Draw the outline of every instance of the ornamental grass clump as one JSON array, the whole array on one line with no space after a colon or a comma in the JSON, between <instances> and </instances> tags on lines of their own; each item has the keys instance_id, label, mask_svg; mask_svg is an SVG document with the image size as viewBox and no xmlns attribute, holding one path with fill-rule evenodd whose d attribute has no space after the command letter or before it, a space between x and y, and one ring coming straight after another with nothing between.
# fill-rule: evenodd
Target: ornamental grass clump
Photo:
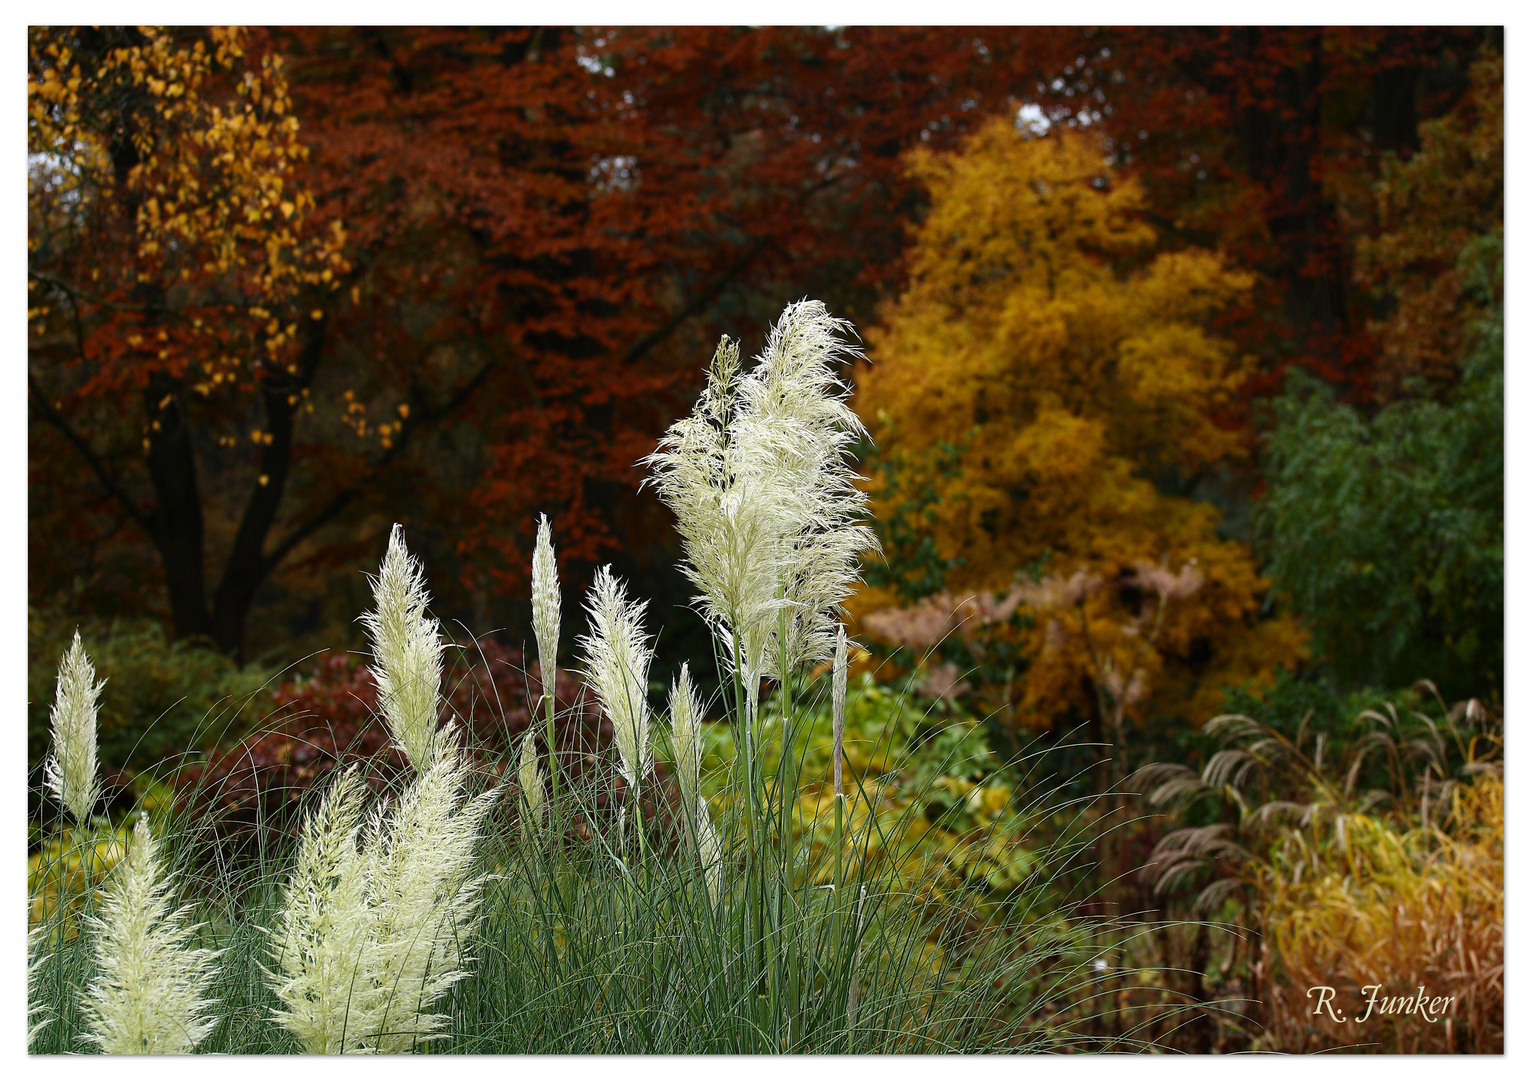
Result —
<instances>
[{"instance_id":1,"label":"ornamental grass clump","mask_svg":"<svg viewBox=\"0 0 1527 1080\"><path fill-rule=\"evenodd\" d=\"M339 777L306 823L272 951L276 967L269 977L283 1007L274 1016L310 1053L399 1053L439 1038L450 1017L429 1011L464 977L471 958L465 950L475 927L485 878L472 872L476 847L497 789L467 798L467 761L454 723L437 730L440 651L437 623L425 616L423 571L407 554L396 526L377 584L377 611L366 621L376 643L378 694L394 736L418 771L391 808L378 802L361 828L363 786L352 770Z\"/></svg>"},{"instance_id":2,"label":"ornamental grass clump","mask_svg":"<svg viewBox=\"0 0 1527 1080\"><path fill-rule=\"evenodd\" d=\"M859 784L852 805L843 748L850 642L841 622L842 604L858 580L860 558L875 548L849 449L863 435L835 366L856 354L820 303L805 302L786 308L753 370L743 371L736 343L722 338L694 414L675 423L648 461L657 492L675 513L697 608L710 625L732 686L719 697L741 774L707 775L706 709L684 661L668 695L668 734L679 815L643 822L641 812L662 774L653 766L647 674L653 656L642 622L645 609L605 567L588 594L589 633L581 640L587 684L612 725L622 786L565 789L587 844L533 845L512 854L484 932L479 986L497 986L504 1002L534 1002L536 1020L517 1021L517 1012L459 1020L458 1032L482 1050L534 1045L564 1052L820 1052L1034 1045L1047 1037L1022 1035L1012 1023L1031 1000L1023 973L1068 957L1040 930L1019 942L998 933L987 946L945 936L937 909L950 895L904 891L916 875L895 864L911 818L877 819L878 797ZM809 675L812 665L831 662L833 834L801 812L820 782L803 775L816 715L806 695L830 690ZM634 807L641 845L634 865L624 844L627 812ZM621 827L610 837L598 826L600 807L616 807ZM765 708L759 691L765 678L776 688Z\"/></svg>"},{"instance_id":3,"label":"ornamental grass clump","mask_svg":"<svg viewBox=\"0 0 1527 1080\"><path fill-rule=\"evenodd\" d=\"M802 749L793 698L805 668L833 657L844 603L859 579L861 556L878 548L865 519L867 496L858 485L851 449L867 433L846 402L848 391L836 368L860 352L845 339L849 324L833 318L819 301L801 301L784 309L753 369L743 373L736 344L723 336L714 356L705 387L691 415L674 423L647 462L658 495L674 513L686 557L682 569L700 591L694 600L730 659L734 709L744 735L739 742L749 845L744 888L748 932L759 942L775 980L786 979L797 993L797 977L785 970L799 959L797 943L781 933L797 868L792 823ZM758 708L760 679L773 678L781 701L781 754L771 783L757 765L762 750Z\"/></svg>"},{"instance_id":4,"label":"ornamental grass clump","mask_svg":"<svg viewBox=\"0 0 1527 1080\"><path fill-rule=\"evenodd\" d=\"M196 932L225 949L215 990L231 1021L211 1031L202 978L211 953L169 956L158 972L194 990L163 998L183 1015L181 1050L294 1049L312 1053L406 1053L432 1046L467 1053L925 1052L1062 1046L1053 1016L1067 1005L1056 986L1095 960L1072 913L1052 924L958 875L996 860L1038 881L1038 855L1014 851L1017 826L990 827L952 858L911 853L933 822L906 789L951 784L964 813L988 800L974 790L989 766L958 767L965 729L923 733L916 753L941 758L891 779L889 745L913 746L901 716L879 717L866 754L862 714L848 739L850 650L841 608L873 543L848 449L862 435L835 365L856 354L820 303L787 307L754 368L743 371L737 345L723 338L695 414L674 424L650 461L658 492L677 514L688 573L726 675L719 693L703 694L686 660L669 688L665 724L652 719L647 609L605 565L594 574L580 648L583 685L609 725L583 724L585 702L555 696L562 604L548 517L538 519L530 603L541 671L540 694L526 670L523 701L498 702L496 743L440 697L442 644L420 568L394 526L363 623L371 640L378 712L401 762L381 747L357 761L336 748L326 791L306 812L294 839L260 846L258 862L202 870L205 931L144 901L131 910L166 929L168 945L185 946ZM82 1026L71 991L29 1003L50 1048L72 1046ZM38 982L57 989L91 965L75 942L38 960ZM74 663L59 682L69 718L95 689L88 669ZM91 809L79 782L59 780L58 796L76 817ZM1062 875L1084 844L1070 841L1054 858ZM63 752L57 774L68 778L78 759ZM831 744L819 738L830 698ZM1049 821L1058 806L1021 812ZM135 858L151 858L151 845L135 841ZM517 803L498 806L505 785Z\"/></svg>"},{"instance_id":5,"label":"ornamental grass clump","mask_svg":"<svg viewBox=\"0 0 1527 1080\"><path fill-rule=\"evenodd\" d=\"M1313 1052L1361 1042L1399 1053L1500 1053L1504 1037L1504 724L1476 699L1449 706L1436 696L1437 714L1387 703L1382 710L1366 709L1331 734L1308 711L1291 736L1272 724L1239 713L1215 717L1204 730L1222 744L1199 773L1179 763L1149 765L1134 774L1154 805L1165 807L1221 806L1220 820L1171 830L1158 842L1145 871L1159 896L1185 891L1205 918L1230 911L1260 944L1254 962L1265 1019L1257 1047L1282 1052ZM1342 1001L1361 1002L1369 986L1394 999L1421 988L1452 1001L1447 1015L1428 1023L1407 1012L1376 1011L1357 1034L1347 1022L1312 1013L1306 989L1331 985ZM1437 691L1424 679L1411 689Z\"/></svg>"}]
</instances>

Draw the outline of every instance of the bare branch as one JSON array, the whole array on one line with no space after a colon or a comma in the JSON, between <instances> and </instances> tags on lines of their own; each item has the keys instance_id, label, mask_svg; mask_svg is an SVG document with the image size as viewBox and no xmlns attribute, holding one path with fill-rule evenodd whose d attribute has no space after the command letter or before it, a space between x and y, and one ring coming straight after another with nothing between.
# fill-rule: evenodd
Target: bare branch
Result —
<instances>
[{"instance_id":1,"label":"bare branch","mask_svg":"<svg viewBox=\"0 0 1527 1080\"><path fill-rule=\"evenodd\" d=\"M74 429L43 393L30 369L28 375L28 385L33 405L42 418L62 433L81 455L114 500L119 503L128 516L152 535L153 529L148 515L125 490L103 461L83 438Z\"/></svg>"},{"instance_id":2,"label":"bare branch","mask_svg":"<svg viewBox=\"0 0 1527 1080\"><path fill-rule=\"evenodd\" d=\"M490 359L465 383L455 391L449 400L439 409L429 410L415 404L418 421L405 426L390 448L377 458L360 478L343 489L288 534L277 547L264 557L262 566L267 573L281 562L297 545L333 519L352 501L357 494L403 454L415 430L420 426L445 419L467 401L480 387L498 363L498 359Z\"/></svg>"}]
</instances>

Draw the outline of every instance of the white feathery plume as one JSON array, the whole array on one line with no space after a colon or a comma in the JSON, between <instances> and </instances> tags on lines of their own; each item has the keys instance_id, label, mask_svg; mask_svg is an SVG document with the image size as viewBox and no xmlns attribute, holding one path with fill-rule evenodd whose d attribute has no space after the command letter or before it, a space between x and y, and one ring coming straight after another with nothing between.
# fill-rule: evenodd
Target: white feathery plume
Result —
<instances>
[{"instance_id":1,"label":"white feathery plume","mask_svg":"<svg viewBox=\"0 0 1527 1080\"><path fill-rule=\"evenodd\" d=\"M833 762L833 780L835 796L842 797L844 792L842 775L843 763L843 745L846 709L848 663L848 641L845 628L839 623L832 673Z\"/></svg>"},{"instance_id":2,"label":"white feathery plume","mask_svg":"<svg viewBox=\"0 0 1527 1080\"><path fill-rule=\"evenodd\" d=\"M28 1004L27 1019L27 1045L29 1049L40 1033L50 1025L53 1019L53 1011L46 1002L38 1001L34 985L34 979L40 969L53 955L48 947L49 930L48 923L40 922L29 928L27 940L27 954L28 958L27 975Z\"/></svg>"},{"instance_id":3,"label":"white feathery plume","mask_svg":"<svg viewBox=\"0 0 1527 1080\"><path fill-rule=\"evenodd\" d=\"M61 659L57 677L56 701L51 711L52 748L45 767L45 783L65 809L80 823L84 823L99 799L100 785L97 773L97 702L105 682L95 683L95 672L76 629L72 644Z\"/></svg>"},{"instance_id":4,"label":"white feathery plume","mask_svg":"<svg viewBox=\"0 0 1527 1080\"><path fill-rule=\"evenodd\" d=\"M698 587L701 612L721 632L752 699L759 674L784 674L831 656L833 623L859 575L859 555L877 546L872 531L861 522L868 497L856 485L849 449L865 430L846 403L846 388L833 369L838 359L859 353L839 336L849 325L830 316L820 302L804 301L785 308L754 371L740 375L735 344L723 337L712 363L707 386L691 414L672 425L654 453L645 459L660 497L675 514L686 553L685 572ZM785 641L778 641L781 609L787 613Z\"/></svg>"},{"instance_id":5,"label":"white feathery plume","mask_svg":"<svg viewBox=\"0 0 1527 1080\"><path fill-rule=\"evenodd\" d=\"M693 814L697 801L701 801L699 784L703 747L700 726L700 711L686 661L684 662L677 680L672 684L669 701L671 724L676 768L683 803Z\"/></svg>"},{"instance_id":6,"label":"white feathery plume","mask_svg":"<svg viewBox=\"0 0 1527 1080\"><path fill-rule=\"evenodd\" d=\"M139 817L128 852L115 869L114 880L107 889L99 915L86 918L94 937L97 974L87 988L81 1005L90 1031L81 1036L109 1054L177 1054L190 1052L218 1024L211 1012L216 1003L205 996L217 952L185 947L202 927L189 924L190 905L170 912L172 880L161 875L155 843L145 814Z\"/></svg>"},{"instance_id":7,"label":"white feathery plume","mask_svg":"<svg viewBox=\"0 0 1527 1080\"><path fill-rule=\"evenodd\" d=\"M439 1037L449 1018L427 1012L455 983L467 977L464 945L475 932L485 876L471 876L473 852L496 791L466 800L463 789L466 765L451 728L441 731L432 765L407 788L390 814L381 805L370 815L359 844L362 786L352 771L341 778L307 822L272 953L280 966L271 983L286 1009L274 1015L312 1053L399 1053Z\"/></svg>"},{"instance_id":8,"label":"white feathery plume","mask_svg":"<svg viewBox=\"0 0 1527 1080\"><path fill-rule=\"evenodd\" d=\"M857 485L851 447L867 432L847 403L848 389L836 372L838 361L862 354L842 336L853 329L848 322L833 318L820 301L803 301L788 305L772 329L756 369L740 384L741 412L751 423L740 426L739 437L757 443L748 451L769 457L769 468L809 501L809 511L786 538L783 597L789 617L784 641L775 640L770 668L777 678L831 658L841 607L859 580L861 554L879 549L874 533L865 523L868 495Z\"/></svg>"},{"instance_id":9,"label":"white feathery plume","mask_svg":"<svg viewBox=\"0 0 1527 1080\"><path fill-rule=\"evenodd\" d=\"M736 343L723 336L710 366L707 384L691 415L674 422L653 454L644 459L658 494L674 513L686 556L685 573L700 591L696 599L702 614L727 644L734 671L741 676L752 697L765 666L768 643L777 627L781 585L785 572L783 539L806 511L806 504L759 455L746 455L736 439L741 381Z\"/></svg>"},{"instance_id":10,"label":"white feathery plume","mask_svg":"<svg viewBox=\"0 0 1527 1080\"><path fill-rule=\"evenodd\" d=\"M545 798L535 745L535 733L532 727L527 729L523 742L518 770L518 777L525 817L527 835L542 824L545 814Z\"/></svg>"},{"instance_id":11,"label":"white feathery plume","mask_svg":"<svg viewBox=\"0 0 1527 1080\"><path fill-rule=\"evenodd\" d=\"M497 790L467 800L463 790L466 765L455 738L441 738L433 764L406 790L391 814L374 813L367 828L364 851L373 924L370 964L373 983L379 996L380 1023L368 1034L368 1043L379 1053L407 1053L421 1043L444 1037L440 1033L450 1017L426 1011L462 979L472 958L461 951L476 931L486 875L471 876L475 845Z\"/></svg>"},{"instance_id":12,"label":"white feathery plume","mask_svg":"<svg viewBox=\"0 0 1527 1080\"><path fill-rule=\"evenodd\" d=\"M586 604L591 632L579 639L584 653L585 675L611 721L621 762L621 773L634 792L647 772L651 758L647 693L648 672L653 653L641 623L647 603L628 601L624 584L616 580L607 564L597 570Z\"/></svg>"},{"instance_id":13,"label":"white feathery plume","mask_svg":"<svg viewBox=\"0 0 1527 1080\"><path fill-rule=\"evenodd\" d=\"M539 523L532 563L532 620L541 666L543 693L555 696L557 655L560 633L561 595L549 519L542 513Z\"/></svg>"},{"instance_id":14,"label":"white feathery plume","mask_svg":"<svg viewBox=\"0 0 1527 1080\"><path fill-rule=\"evenodd\" d=\"M332 783L317 811L305 819L296 865L287 886L280 924L274 932L271 953L278 970L267 972L274 992L285 1007L272 1017L296 1037L307 1054L365 1053L362 1039L380 1026L380 1000L370 972L372 914L368 908L367 877L357 841L362 811L363 786L352 767Z\"/></svg>"},{"instance_id":15,"label":"white feathery plume","mask_svg":"<svg viewBox=\"0 0 1527 1080\"><path fill-rule=\"evenodd\" d=\"M375 610L361 615L361 621L372 640L379 705L393 740L420 775L432 761L438 718L443 649L438 622L424 614L430 599L420 565L407 551L401 525L395 524L374 587Z\"/></svg>"}]
</instances>

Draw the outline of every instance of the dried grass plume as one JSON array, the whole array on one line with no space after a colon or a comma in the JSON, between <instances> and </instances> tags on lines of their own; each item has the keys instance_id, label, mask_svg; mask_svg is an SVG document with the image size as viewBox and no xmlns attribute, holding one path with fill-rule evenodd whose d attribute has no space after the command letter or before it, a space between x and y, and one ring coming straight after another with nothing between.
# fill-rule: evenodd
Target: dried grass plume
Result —
<instances>
[{"instance_id":1,"label":"dried grass plume","mask_svg":"<svg viewBox=\"0 0 1527 1080\"><path fill-rule=\"evenodd\" d=\"M561 596L549 519L542 513L538 526L532 562L532 621L541 666L543 693L555 694L557 656L560 634Z\"/></svg>"},{"instance_id":2,"label":"dried grass plume","mask_svg":"<svg viewBox=\"0 0 1527 1080\"><path fill-rule=\"evenodd\" d=\"M614 577L608 564L597 571L586 603L591 633L579 639L584 652L585 676L613 725L622 776L634 792L651 765L648 699L648 672L653 654L642 624L647 602L633 602L627 598L625 586Z\"/></svg>"},{"instance_id":3,"label":"dried grass plume","mask_svg":"<svg viewBox=\"0 0 1527 1080\"><path fill-rule=\"evenodd\" d=\"M760 675L785 676L832 656L834 626L860 574L859 556L877 547L873 533L864 522L867 500L852 466L852 445L866 433L847 403L847 389L835 370L840 361L859 354L844 338L850 324L831 317L820 302L804 301L788 306L775 325L753 371L741 372L736 344L723 337L712 362L707 384L691 415L674 423L646 463L659 496L674 511L686 554L685 572L700 590L696 603L730 648L732 662L752 698Z\"/></svg>"}]
</instances>

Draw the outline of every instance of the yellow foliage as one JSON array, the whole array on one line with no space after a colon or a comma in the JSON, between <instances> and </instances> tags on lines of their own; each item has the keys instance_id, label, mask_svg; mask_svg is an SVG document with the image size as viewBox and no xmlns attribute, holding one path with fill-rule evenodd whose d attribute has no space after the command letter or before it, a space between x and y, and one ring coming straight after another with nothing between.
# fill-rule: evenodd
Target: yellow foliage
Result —
<instances>
[{"instance_id":1,"label":"yellow foliage","mask_svg":"<svg viewBox=\"0 0 1527 1080\"><path fill-rule=\"evenodd\" d=\"M874 364L860 376L857 401L884 456L914 475L943 443L961 449L958 473L944 480L927 525L955 590L1011 590L1015 573L1042 560L1054 583L1083 572L1095 585L1061 602L1029 602L1034 624L1021 643L1031 663L1016 703L1024 723L1045 728L1075 710L1104 712L1110 725L1143 720L1144 704L1201 720L1215 714L1223 688L1295 664L1304 638L1293 622L1258 618L1266 587L1245 544L1218 537L1218 510L1162 491L1154 481L1180 478L1246 455L1245 438L1225 425L1249 362L1213 330L1213 318L1239 303L1253 282L1206 250L1155 253L1156 235L1141 219L1142 195L1136 183L1112 175L1099 142L1078 133L1031 138L997 120L977 132L961 154L916 153L908 167L930 190L931 209L914 237L908 288L883 311L883 327L868 334ZM1191 573L1197 584L1170 597L1149 584L1155 574ZM866 615L889 598L861 595L855 613ZM896 508L882 501L875 513L883 519Z\"/></svg>"},{"instance_id":2,"label":"yellow foliage","mask_svg":"<svg viewBox=\"0 0 1527 1080\"><path fill-rule=\"evenodd\" d=\"M125 855L130 831L126 823L114 828L102 820L85 827L64 827L44 844L41 850L28 859L29 927L53 921L61 913L72 913L80 907L88 894L102 884L112 867ZM67 935L72 937L77 931L75 920L65 919L60 924Z\"/></svg>"},{"instance_id":3,"label":"yellow foliage","mask_svg":"<svg viewBox=\"0 0 1527 1080\"><path fill-rule=\"evenodd\" d=\"M1331 843L1323 861L1300 832L1291 832L1256 877L1265 904L1264 931L1283 988L1322 985L1335 987L1345 1012L1365 1015L1364 987L1381 986L1373 1012L1357 1027L1313 1016L1298 992L1270 994L1269 1032L1275 1048L1296 1052L1355 1042L1375 1042L1395 1052L1501 1052L1504 972L1504 785L1499 775L1488 772L1454 792L1454 813L1447 829L1417 825L1404 831L1380 817L1348 816L1343 848ZM1431 1022L1411 1012L1383 1012L1383 999L1413 994L1424 985L1427 997L1452 997L1452 1003Z\"/></svg>"},{"instance_id":4,"label":"yellow foliage","mask_svg":"<svg viewBox=\"0 0 1527 1080\"><path fill-rule=\"evenodd\" d=\"M240 277L254 300L272 306L290 301L302 287L328 283L349 268L342 253L346 235L337 221L324 231L312 228L313 198L295 180L296 167L305 157L279 56L265 56L256 67L245 56L242 29L214 27L192 41L160 28L142 27L135 32L140 44L114 48L85 71L71 49L69 33L35 28L29 39L28 92L28 151L45 169L28 179L32 227L64 231L77 226L81 212L114 197L130 210L140 259L169 278L202 274ZM273 328L266 334L265 351L274 359L292 335ZM112 143L125 135L135 161L124 169L126 148ZM233 82L231 93L211 93L221 79ZM148 97L143 108L125 109L122 103Z\"/></svg>"}]
</instances>

